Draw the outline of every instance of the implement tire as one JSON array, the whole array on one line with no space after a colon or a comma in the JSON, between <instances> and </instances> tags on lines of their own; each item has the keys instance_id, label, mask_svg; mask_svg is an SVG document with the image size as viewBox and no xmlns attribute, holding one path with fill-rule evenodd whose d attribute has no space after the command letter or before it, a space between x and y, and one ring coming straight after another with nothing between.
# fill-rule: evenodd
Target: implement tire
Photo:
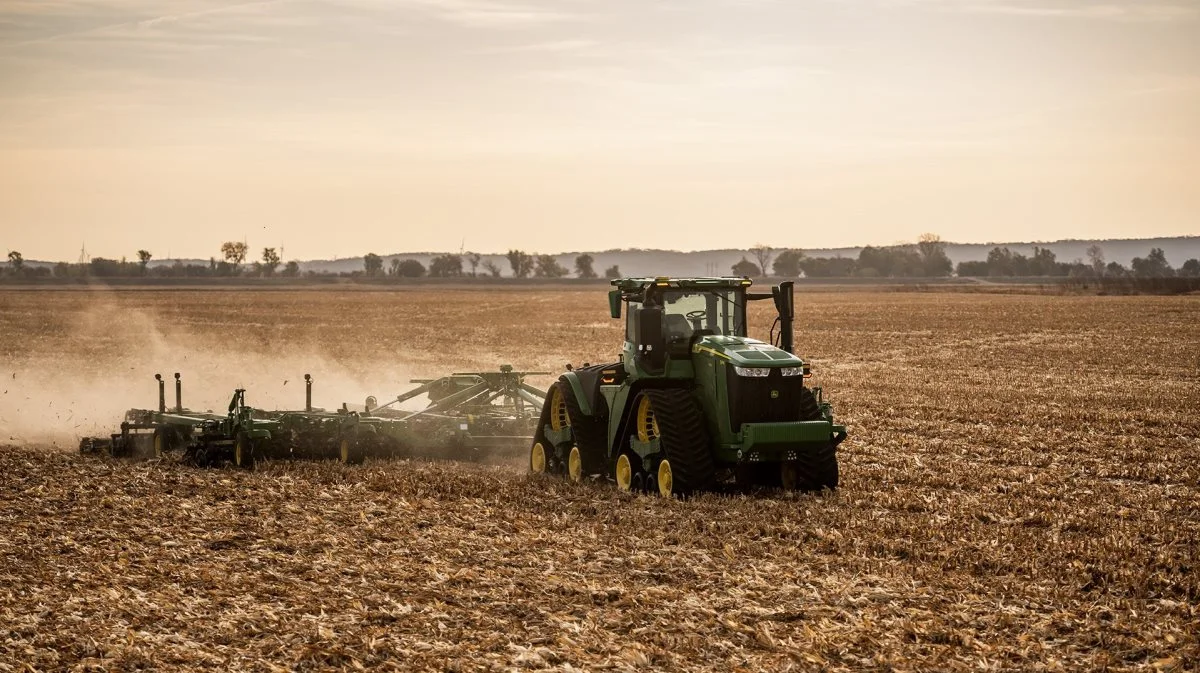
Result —
<instances>
[{"instance_id":1,"label":"implement tire","mask_svg":"<svg viewBox=\"0 0 1200 673\"><path fill-rule=\"evenodd\" d=\"M608 451L607 434L607 422L602 418L585 416L582 411L569 383L560 380L553 385L560 388L569 419L574 443L579 450L582 463L582 475L587 476L606 472Z\"/></svg>"},{"instance_id":2,"label":"implement tire","mask_svg":"<svg viewBox=\"0 0 1200 673\"><path fill-rule=\"evenodd\" d=\"M701 409L689 391L682 389L646 390L643 394L649 398L660 433L659 440L666 459L670 464L671 487L669 495L687 495L699 490L705 490L713 485L716 469L707 424Z\"/></svg>"},{"instance_id":3,"label":"implement tire","mask_svg":"<svg viewBox=\"0 0 1200 673\"><path fill-rule=\"evenodd\" d=\"M244 432L238 432L235 439L235 444L233 456L233 462L235 466L239 468L253 470L258 462L257 450L251 438Z\"/></svg>"}]
</instances>

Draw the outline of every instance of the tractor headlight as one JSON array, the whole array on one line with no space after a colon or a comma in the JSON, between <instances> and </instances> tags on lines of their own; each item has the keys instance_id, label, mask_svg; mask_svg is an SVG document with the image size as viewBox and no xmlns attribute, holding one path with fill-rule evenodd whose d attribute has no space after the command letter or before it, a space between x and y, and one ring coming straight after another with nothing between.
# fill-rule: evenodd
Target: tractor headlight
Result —
<instances>
[{"instance_id":1,"label":"tractor headlight","mask_svg":"<svg viewBox=\"0 0 1200 673\"><path fill-rule=\"evenodd\" d=\"M745 367L735 366L734 368L736 373L740 376L747 377L768 377L770 373L770 368L750 367Z\"/></svg>"},{"instance_id":2,"label":"tractor headlight","mask_svg":"<svg viewBox=\"0 0 1200 673\"><path fill-rule=\"evenodd\" d=\"M782 367L781 372L782 376L787 377L801 376L804 372L804 367Z\"/></svg>"}]
</instances>

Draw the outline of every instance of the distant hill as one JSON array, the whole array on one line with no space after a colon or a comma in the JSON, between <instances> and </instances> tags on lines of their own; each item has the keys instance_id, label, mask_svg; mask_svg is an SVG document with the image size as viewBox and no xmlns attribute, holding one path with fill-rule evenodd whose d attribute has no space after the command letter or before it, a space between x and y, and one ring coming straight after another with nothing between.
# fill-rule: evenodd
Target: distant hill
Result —
<instances>
[{"instance_id":1,"label":"distant hill","mask_svg":"<svg viewBox=\"0 0 1200 673\"><path fill-rule=\"evenodd\" d=\"M1061 263L1086 259L1086 249L1097 244L1103 249L1106 261L1116 261L1128 267L1133 258L1146 256L1152 248L1163 248L1169 264L1177 268L1190 258L1200 259L1200 236L1137 239L1065 240L1049 242L985 243L947 243L946 252L953 262L985 260L989 251L998 246L1029 256L1035 246L1050 249ZM599 275L615 264L625 276L663 275L680 276L729 275L732 266L744 257L753 260L748 250L728 249L686 252L663 250L626 249L587 253L594 258L593 267ZM322 273L348 273L363 270L363 257L300 261L301 270ZM862 247L804 249L805 255L811 257L857 257ZM381 254L386 270L394 259L416 259L428 268L431 258L445 253L431 252ZM503 254L483 255L478 273L485 273L482 264L490 260L497 265L505 276L511 275L511 267ZM574 273L574 259L582 252L564 252L555 254L557 262ZM150 266L170 265L175 263L208 265L208 259L151 260ZM54 262L26 260L28 266L53 266Z\"/></svg>"}]
</instances>

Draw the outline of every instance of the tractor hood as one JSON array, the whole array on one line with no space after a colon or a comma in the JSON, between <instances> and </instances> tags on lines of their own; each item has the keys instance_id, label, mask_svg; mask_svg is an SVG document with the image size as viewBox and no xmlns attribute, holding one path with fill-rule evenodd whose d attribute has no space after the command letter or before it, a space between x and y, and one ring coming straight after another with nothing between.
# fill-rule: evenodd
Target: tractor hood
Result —
<instances>
[{"instance_id":1,"label":"tractor hood","mask_svg":"<svg viewBox=\"0 0 1200 673\"><path fill-rule=\"evenodd\" d=\"M693 353L705 353L729 362L735 366L750 367L795 367L803 365L803 361L796 356L774 346L755 339L743 337L709 335L701 338L693 347Z\"/></svg>"}]
</instances>

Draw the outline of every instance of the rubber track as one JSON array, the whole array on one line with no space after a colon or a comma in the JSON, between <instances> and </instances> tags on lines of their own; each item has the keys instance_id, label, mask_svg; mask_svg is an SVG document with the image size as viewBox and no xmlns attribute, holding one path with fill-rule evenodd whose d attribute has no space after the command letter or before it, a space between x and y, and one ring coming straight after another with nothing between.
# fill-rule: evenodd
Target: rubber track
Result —
<instances>
[{"instance_id":1,"label":"rubber track","mask_svg":"<svg viewBox=\"0 0 1200 673\"><path fill-rule=\"evenodd\" d=\"M810 453L802 453L796 462L800 481L799 486L802 490L820 490L824 488L837 489L839 481L839 471L835 446L830 441L817 450Z\"/></svg>"},{"instance_id":2,"label":"rubber track","mask_svg":"<svg viewBox=\"0 0 1200 673\"><path fill-rule=\"evenodd\" d=\"M537 427L535 431L533 440L530 445L530 451L535 443L541 442L546 452L547 462L547 473L554 474L559 471L559 466L555 455L555 451L554 447L550 445L544 433L544 429L550 422L550 415L552 400L552 390L548 391L541 410Z\"/></svg>"},{"instance_id":3,"label":"rubber track","mask_svg":"<svg viewBox=\"0 0 1200 673\"><path fill-rule=\"evenodd\" d=\"M809 388L806 387L801 389L799 396L799 421L823 420L823 415L815 396Z\"/></svg>"},{"instance_id":4,"label":"rubber track","mask_svg":"<svg viewBox=\"0 0 1200 673\"><path fill-rule=\"evenodd\" d=\"M839 475L835 446L830 442L811 453L802 453L796 462L802 490L820 490L824 488L836 489L838 485ZM814 395L808 388L803 388L800 397L800 419L804 421L825 419Z\"/></svg>"},{"instance_id":5,"label":"rubber track","mask_svg":"<svg viewBox=\"0 0 1200 673\"><path fill-rule=\"evenodd\" d=\"M555 385L561 388L575 443L580 450L584 475L599 474L606 472L608 452L607 439L607 424L603 418L585 416L568 382L559 380Z\"/></svg>"},{"instance_id":6,"label":"rubber track","mask_svg":"<svg viewBox=\"0 0 1200 673\"><path fill-rule=\"evenodd\" d=\"M712 487L715 475L715 463L706 421L701 410L689 391L681 389L662 389L643 392L650 398L660 432L660 443L671 465L675 492L682 495Z\"/></svg>"}]
</instances>

